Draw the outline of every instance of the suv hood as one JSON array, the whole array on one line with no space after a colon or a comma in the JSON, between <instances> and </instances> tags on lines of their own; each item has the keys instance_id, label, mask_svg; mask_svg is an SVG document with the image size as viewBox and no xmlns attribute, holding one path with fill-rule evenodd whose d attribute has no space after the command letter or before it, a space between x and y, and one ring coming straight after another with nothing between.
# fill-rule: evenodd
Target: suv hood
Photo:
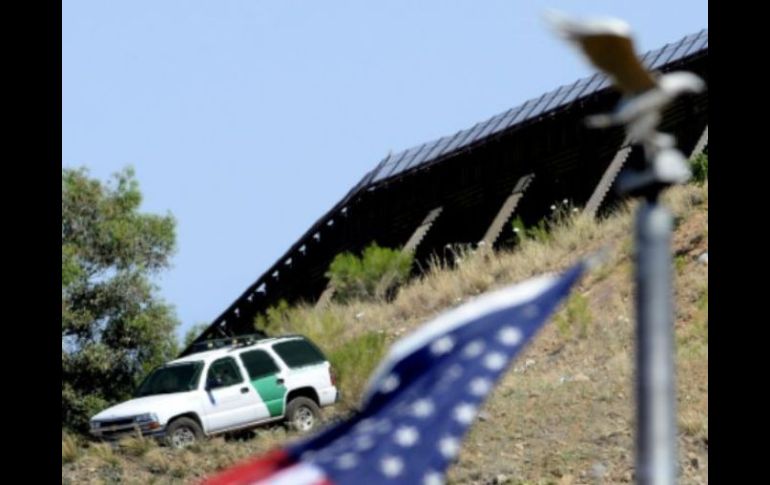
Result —
<instances>
[{"instance_id":1,"label":"suv hood","mask_svg":"<svg viewBox=\"0 0 770 485\"><path fill-rule=\"evenodd\" d=\"M105 420L127 418L146 413L156 413L161 423L165 424L168 418L194 409L198 400L195 391L187 392L146 396L132 399L113 406L102 411L91 418L93 420Z\"/></svg>"}]
</instances>

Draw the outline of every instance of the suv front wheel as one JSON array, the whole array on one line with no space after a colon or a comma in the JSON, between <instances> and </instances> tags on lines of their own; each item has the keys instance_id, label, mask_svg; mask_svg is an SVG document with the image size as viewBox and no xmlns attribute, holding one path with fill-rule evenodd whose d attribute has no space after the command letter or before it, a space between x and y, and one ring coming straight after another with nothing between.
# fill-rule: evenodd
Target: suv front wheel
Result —
<instances>
[{"instance_id":1,"label":"suv front wheel","mask_svg":"<svg viewBox=\"0 0 770 485\"><path fill-rule=\"evenodd\" d=\"M311 399L304 397L298 397L291 400L287 407L286 419L290 427L301 432L307 432L311 430L316 426L320 419L320 410L317 404Z\"/></svg>"},{"instance_id":2,"label":"suv front wheel","mask_svg":"<svg viewBox=\"0 0 770 485\"><path fill-rule=\"evenodd\" d=\"M168 445L174 448L184 448L191 445L203 437L203 432L199 424L193 419L185 417L181 417L174 420L168 425L166 433L166 441Z\"/></svg>"}]
</instances>

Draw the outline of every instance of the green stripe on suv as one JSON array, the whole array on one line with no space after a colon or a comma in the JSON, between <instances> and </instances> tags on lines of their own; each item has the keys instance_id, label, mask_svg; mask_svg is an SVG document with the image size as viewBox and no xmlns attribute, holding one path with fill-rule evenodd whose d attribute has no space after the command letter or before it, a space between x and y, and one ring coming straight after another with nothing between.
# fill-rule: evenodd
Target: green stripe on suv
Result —
<instances>
[{"instance_id":1,"label":"green stripe on suv","mask_svg":"<svg viewBox=\"0 0 770 485\"><path fill-rule=\"evenodd\" d=\"M278 384L276 375L270 375L250 381L252 385L268 408L271 417L279 416L283 414L284 408L284 397L286 393L286 388L283 384Z\"/></svg>"}]
</instances>

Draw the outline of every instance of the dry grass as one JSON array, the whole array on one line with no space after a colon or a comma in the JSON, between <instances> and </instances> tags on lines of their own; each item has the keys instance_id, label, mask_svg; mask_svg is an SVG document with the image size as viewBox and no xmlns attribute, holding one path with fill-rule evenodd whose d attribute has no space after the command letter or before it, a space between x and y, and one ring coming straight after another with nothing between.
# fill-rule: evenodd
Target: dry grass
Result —
<instances>
[{"instance_id":1,"label":"dry grass","mask_svg":"<svg viewBox=\"0 0 770 485\"><path fill-rule=\"evenodd\" d=\"M158 446L158 443L153 439L141 436L132 437L121 440L118 444L120 450L126 455L134 457L142 457L150 451Z\"/></svg>"},{"instance_id":2,"label":"dry grass","mask_svg":"<svg viewBox=\"0 0 770 485\"><path fill-rule=\"evenodd\" d=\"M572 484L623 483L633 481L633 379L632 206L598 223L579 216L556 228L545 242L527 240L515 250L493 254L464 251L456 268L434 264L424 276L401 289L393 302L357 302L330 305L321 311L301 306L278 323L279 330L304 333L313 339L338 363L342 388L349 400L326 415L343 413L357 401L368 374L380 355L360 351L367 339L380 338L382 348L433 316L480 293L548 271L558 271L605 245L611 245L606 263L586 276L568 301L514 365L495 390L465 442L459 461L449 472L450 483ZM708 269L696 259L708 247L708 184L672 189L665 198L678 220L673 242L677 258L675 276L679 439L683 484L708 483ZM63 483L186 483L295 438L280 427L258 429L252 439L234 440L213 439L183 452L136 443L114 449L104 445L84 445L62 435Z\"/></svg>"},{"instance_id":3,"label":"dry grass","mask_svg":"<svg viewBox=\"0 0 770 485\"><path fill-rule=\"evenodd\" d=\"M65 464L74 462L81 456L82 446L78 437L70 433L64 432L62 434L62 463Z\"/></svg>"}]
</instances>

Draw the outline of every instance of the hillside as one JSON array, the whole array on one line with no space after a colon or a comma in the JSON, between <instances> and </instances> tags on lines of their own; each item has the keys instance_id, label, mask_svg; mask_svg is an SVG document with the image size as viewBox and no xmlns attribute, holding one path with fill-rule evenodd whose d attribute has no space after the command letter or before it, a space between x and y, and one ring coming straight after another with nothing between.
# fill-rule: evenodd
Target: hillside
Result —
<instances>
[{"instance_id":1,"label":"hillside","mask_svg":"<svg viewBox=\"0 0 770 485\"><path fill-rule=\"evenodd\" d=\"M333 304L322 310L305 307L273 311L266 322L273 330L305 333L320 344L337 368L346 400L326 413L326 417L342 416L354 407L369 374L388 345L435 315L482 292L545 272L564 269L583 255L608 244L612 247L607 263L586 276L565 305L513 365L484 408L463 445L459 461L450 471L449 483L573 484L588 483L623 483L633 481L633 373L632 206L598 223L578 217L566 220L549 235L526 240L514 250L493 254L463 252L455 269L432 265L423 277L404 286L392 302ZM708 183L671 189L665 199L677 217L674 241L675 267L679 440L683 484L708 483L708 267L697 258L708 248ZM105 444L90 443L71 435L62 435L63 483L187 483L294 437L281 427L273 425L241 436L214 439L187 450L169 450L146 440L128 440L115 449Z\"/></svg>"}]
</instances>

